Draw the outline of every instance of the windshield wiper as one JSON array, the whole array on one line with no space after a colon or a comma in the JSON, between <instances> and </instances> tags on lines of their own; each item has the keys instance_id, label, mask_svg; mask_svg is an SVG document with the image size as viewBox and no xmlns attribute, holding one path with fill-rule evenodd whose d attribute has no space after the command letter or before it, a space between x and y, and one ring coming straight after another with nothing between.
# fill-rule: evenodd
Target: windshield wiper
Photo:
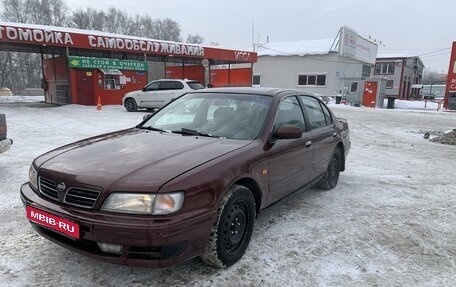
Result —
<instances>
[{"instance_id":1,"label":"windshield wiper","mask_svg":"<svg viewBox=\"0 0 456 287\"><path fill-rule=\"evenodd\" d=\"M142 126L138 128L143 129L145 129L153 131L165 132L166 133L171 133L171 131L166 130L157 128L150 126Z\"/></svg>"},{"instance_id":2,"label":"windshield wiper","mask_svg":"<svg viewBox=\"0 0 456 287\"><path fill-rule=\"evenodd\" d=\"M179 131L170 131L173 133L185 135L202 136L206 137L221 138L218 136L206 133L200 132L199 132L196 130L184 128L183 128Z\"/></svg>"}]
</instances>

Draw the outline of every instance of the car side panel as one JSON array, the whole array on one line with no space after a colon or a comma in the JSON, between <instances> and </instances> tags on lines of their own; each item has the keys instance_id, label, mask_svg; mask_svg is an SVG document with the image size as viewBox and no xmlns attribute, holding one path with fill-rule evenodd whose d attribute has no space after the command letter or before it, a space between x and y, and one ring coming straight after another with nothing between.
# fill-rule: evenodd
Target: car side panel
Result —
<instances>
[{"instance_id":1,"label":"car side panel","mask_svg":"<svg viewBox=\"0 0 456 287\"><path fill-rule=\"evenodd\" d=\"M337 130L332 124L328 126L312 130L311 132L312 136L312 144L314 148L314 153L313 162L314 172L313 176L315 177L325 172L335 149L339 141L339 136Z\"/></svg>"},{"instance_id":2,"label":"car side panel","mask_svg":"<svg viewBox=\"0 0 456 287\"><path fill-rule=\"evenodd\" d=\"M268 153L267 157L269 158L269 191L267 199L267 205L279 200L289 194L295 191L309 182L313 179L313 165L314 149L312 145L308 146L305 144L311 141L312 133L303 133L303 135L300 139L278 140Z\"/></svg>"}]
</instances>

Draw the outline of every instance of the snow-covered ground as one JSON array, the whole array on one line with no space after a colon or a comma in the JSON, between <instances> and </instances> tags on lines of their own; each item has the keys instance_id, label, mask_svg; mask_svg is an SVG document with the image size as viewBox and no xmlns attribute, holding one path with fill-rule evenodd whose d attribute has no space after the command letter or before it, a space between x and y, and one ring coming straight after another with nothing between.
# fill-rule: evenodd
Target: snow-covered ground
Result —
<instances>
[{"instance_id":1,"label":"snow-covered ground","mask_svg":"<svg viewBox=\"0 0 456 287\"><path fill-rule=\"evenodd\" d=\"M242 260L230 268L221 270L207 266L195 259L176 266L162 269L133 268L105 263L76 254L52 243L36 234L27 221L19 196L20 185L27 181L29 165L36 156L55 147L86 137L136 125L145 113L127 113L122 106L105 106L100 112L94 107L74 105L57 107L44 105L5 103L0 102L0 112L6 114L10 136L15 142L8 152L0 155L0 184L1 188L0 217L0 286L456 286L456 278L456 147L432 142L423 138L422 130L448 130L456 127L456 114L419 109L370 109L330 104L336 115L346 118L351 127L352 149L348 158L346 171L342 173L337 187L329 192L315 188L299 191L264 211L258 218L250 246Z\"/></svg>"}]
</instances>

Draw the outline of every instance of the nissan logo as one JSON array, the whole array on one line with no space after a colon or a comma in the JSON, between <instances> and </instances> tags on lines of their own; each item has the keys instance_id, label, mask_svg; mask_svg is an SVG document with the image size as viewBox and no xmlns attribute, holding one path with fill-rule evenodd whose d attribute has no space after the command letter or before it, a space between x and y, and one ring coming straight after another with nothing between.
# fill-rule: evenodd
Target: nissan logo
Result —
<instances>
[{"instance_id":1,"label":"nissan logo","mask_svg":"<svg viewBox=\"0 0 456 287\"><path fill-rule=\"evenodd\" d=\"M66 188L66 186L64 182L62 182L58 184L57 187L60 192L64 191Z\"/></svg>"}]
</instances>

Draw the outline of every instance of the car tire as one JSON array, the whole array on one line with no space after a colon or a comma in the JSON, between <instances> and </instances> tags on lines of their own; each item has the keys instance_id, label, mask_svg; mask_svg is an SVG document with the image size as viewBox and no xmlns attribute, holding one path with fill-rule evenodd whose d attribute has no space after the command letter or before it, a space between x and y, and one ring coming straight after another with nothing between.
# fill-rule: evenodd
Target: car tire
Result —
<instances>
[{"instance_id":1,"label":"car tire","mask_svg":"<svg viewBox=\"0 0 456 287\"><path fill-rule=\"evenodd\" d=\"M329 190L333 188L337 185L340 172L341 164L341 157L340 150L341 149L337 148L332 156L327 169L322 179L321 179L319 183L319 187L326 190Z\"/></svg>"},{"instance_id":2,"label":"car tire","mask_svg":"<svg viewBox=\"0 0 456 287\"><path fill-rule=\"evenodd\" d=\"M127 98L124 103L124 105L127 111L130 112L136 112L138 108L136 102L133 98Z\"/></svg>"},{"instance_id":3,"label":"car tire","mask_svg":"<svg viewBox=\"0 0 456 287\"><path fill-rule=\"evenodd\" d=\"M255 201L249 189L243 186L235 185L226 192L217 211L216 219L211 232L209 240L201 257L202 261L208 264L223 268L229 267L241 259L247 248L253 232L254 223L256 212L255 205Z\"/></svg>"}]
</instances>

